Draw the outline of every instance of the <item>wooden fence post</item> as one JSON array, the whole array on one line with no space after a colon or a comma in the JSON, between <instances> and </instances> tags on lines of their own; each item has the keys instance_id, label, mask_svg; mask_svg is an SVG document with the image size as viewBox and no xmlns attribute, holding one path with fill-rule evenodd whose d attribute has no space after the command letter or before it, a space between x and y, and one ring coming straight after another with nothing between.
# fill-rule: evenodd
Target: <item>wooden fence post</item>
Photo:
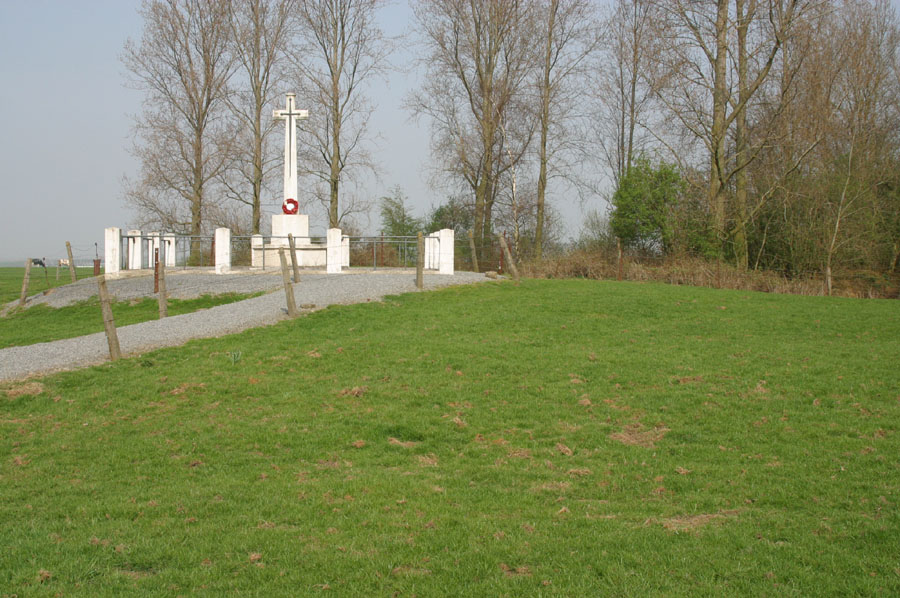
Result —
<instances>
[{"instance_id":1,"label":"wooden fence post","mask_svg":"<svg viewBox=\"0 0 900 598\"><path fill-rule=\"evenodd\" d=\"M113 316L110 304L110 299L104 276L98 277L99 295L105 331L107 337L110 356L111 361L115 361L121 358L121 353Z\"/></svg>"},{"instance_id":2,"label":"wooden fence post","mask_svg":"<svg viewBox=\"0 0 900 598\"><path fill-rule=\"evenodd\" d=\"M67 252L69 263L69 267L71 282L76 282L76 273L73 256L72 250L70 242L67 241L66 244Z\"/></svg>"},{"instance_id":3,"label":"wooden fence post","mask_svg":"<svg viewBox=\"0 0 900 598\"><path fill-rule=\"evenodd\" d=\"M623 254L622 249L621 242L620 238L616 237L617 255L617 281L621 281L623 278Z\"/></svg>"},{"instance_id":4,"label":"wooden fence post","mask_svg":"<svg viewBox=\"0 0 900 598\"><path fill-rule=\"evenodd\" d=\"M154 293L159 293L159 249L155 247L153 258L154 280Z\"/></svg>"},{"instance_id":5,"label":"wooden fence post","mask_svg":"<svg viewBox=\"0 0 900 598\"><path fill-rule=\"evenodd\" d=\"M30 277L30 273L32 262L30 258L26 260L25 269L21 294L19 304L21 306L25 305L27 297L29 283Z\"/></svg>"},{"instance_id":6,"label":"wooden fence post","mask_svg":"<svg viewBox=\"0 0 900 598\"><path fill-rule=\"evenodd\" d=\"M300 276L299 272L295 241L292 233L288 233L288 239L290 248L292 269L293 270L294 282L300 282Z\"/></svg>"},{"instance_id":7,"label":"wooden fence post","mask_svg":"<svg viewBox=\"0 0 900 598\"><path fill-rule=\"evenodd\" d=\"M163 251L163 260L158 260L158 297L159 319L167 318L167 296L165 272L165 250Z\"/></svg>"},{"instance_id":8,"label":"wooden fence post","mask_svg":"<svg viewBox=\"0 0 900 598\"><path fill-rule=\"evenodd\" d=\"M416 273L416 287L420 290L424 288L424 238L423 234L420 230L417 234L417 250Z\"/></svg>"},{"instance_id":9,"label":"wooden fence post","mask_svg":"<svg viewBox=\"0 0 900 598\"><path fill-rule=\"evenodd\" d=\"M284 286L288 313L289 317L293 318L298 315L292 286L285 253L283 248L279 248L279 253Z\"/></svg>"},{"instance_id":10,"label":"wooden fence post","mask_svg":"<svg viewBox=\"0 0 900 598\"><path fill-rule=\"evenodd\" d=\"M518 286L520 278L518 270L513 260L507 244L505 239L501 234L497 234L503 253L511 271L515 282Z\"/></svg>"},{"instance_id":11,"label":"wooden fence post","mask_svg":"<svg viewBox=\"0 0 900 598\"><path fill-rule=\"evenodd\" d=\"M473 267L473 272L480 272L478 261L476 246L475 247L473 232L469 229L468 236L469 242Z\"/></svg>"}]
</instances>

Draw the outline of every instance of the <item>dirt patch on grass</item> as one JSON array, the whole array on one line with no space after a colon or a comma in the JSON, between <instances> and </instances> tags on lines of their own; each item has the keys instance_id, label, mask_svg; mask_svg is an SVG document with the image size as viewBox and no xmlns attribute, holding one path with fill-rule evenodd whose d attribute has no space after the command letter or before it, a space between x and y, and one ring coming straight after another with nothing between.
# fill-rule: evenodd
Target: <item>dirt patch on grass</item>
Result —
<instances>
[{"instance_id":1,"label":"dirt patch on grass","mask_svg":"<svg viewBox=\"0 0 900 598\"><path fill-rule=\"evenodd\" d=\"M664 424L658 424L652 428L648 428L642 423L637 420L626 425L621 431L611 434L609 438L630 446L639 446L647 448L653 448L657 442L661 440L669 430Z\"/></svg>"},{"instance_id":2,"label":"dirt patch on grass","mask_svg":"<svg viewBox=\"0 0 900 598\"><path fill-rule=\"evenodd\" d=\"M6 394L8 398L16 398L20 396L31 396L41 394L44 390L44 386L38 382L29 382L6 390Z\"/></svg>"},{"instance_id":3,"label":"dirt patch on grass","mask_svg":"<svg viewBox=\"0 0 900 598\"><path fill-rule=\"evenodd\" d=\"M438 464L438 457L433 453L426 455L422 455L418 456L418 461L421 467L436 467Z\"/></svg>"},{"instance_id":4,"label":"dirt patch on grass","mask_svg":"<svg viewBox=\"0 0 900 598\"><path fill-rule=\"evenodd\" d=\"M417 445L418 443L414 441L403 441L393 437L389 437L388 441L390 445L399 446L405 448L411 448Z\"/></svg>"},{"instance_id":5,"label":"dirt patch on grass","mask_svg":"<svg viewBox=\"0 0 900 598\"><path fill-rule=\"evenodd\" d=\"M504 563L500 563L499 567L503 572L506 577L513 577L526 576L530 577L532 574L528 566L522 565L523 566L512 567Z\"/></svg>"},{"instance_id":6,"label":"dirt patch on grass","mask_svg":"<svg viewBox=\"0 0 900 598\"><path fill-rule=\"evenodd\" d=\"M560 453L567 456L572 456L573 452L571 448L562 443L556 443L555 449Z\"/></svg>"},{"instance_id":7,"label":"dirt patch on grass","mask_svg":"<svg viewBox=\"0 0 900 598\"><path fill-rule=\"evenodd\" d=\"M540 492L544 491L556 493L568 491L571 487L571 483L559 481L547 482L539 485L532 488L533 491Z\"/></svg>"},{"instance_id":8,"label":"dirt patch on grass","mask_svg":"<svg viewBox=\"0 0 900 598\"><path fill-rule=\"evenodd\" d=\"M678 516L658 521L666 530L677 533L681 533L685 532L692 533L712 523L731 518L736 517L739 511L735 510L721 511L713 513Z\"/></svg>"}]
</instances>

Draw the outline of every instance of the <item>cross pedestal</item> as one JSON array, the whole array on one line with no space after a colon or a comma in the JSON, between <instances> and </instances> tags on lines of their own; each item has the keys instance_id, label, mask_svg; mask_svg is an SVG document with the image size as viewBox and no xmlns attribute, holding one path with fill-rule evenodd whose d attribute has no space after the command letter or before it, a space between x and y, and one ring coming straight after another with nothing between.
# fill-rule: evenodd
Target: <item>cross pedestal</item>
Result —
<instances>
[{"instance_id":1,"label":"cross pedestal","mask_svg":"<svg viewBox=\"0 0 900 598\"><path fill-rule=\"evenodd\" d=\"M289 233L294 237L296 244L309 244L309 228L308 215L304 214L286 215L288 214L276 214L272 216L272 237L271 244L277 246L282 246L286 247L289 245L287 237Z\"/></svg>"}]
</instances>

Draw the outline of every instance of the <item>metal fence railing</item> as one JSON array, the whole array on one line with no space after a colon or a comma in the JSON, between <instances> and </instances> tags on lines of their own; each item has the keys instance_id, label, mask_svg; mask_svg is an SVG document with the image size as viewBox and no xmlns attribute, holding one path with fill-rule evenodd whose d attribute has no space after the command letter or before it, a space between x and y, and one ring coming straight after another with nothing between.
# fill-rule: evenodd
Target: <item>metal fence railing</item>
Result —
<instances>
[{"instance_id":1,"label":"metal fence railing","mask_svg":"<svg viewBox=\"0 0 900 598\"><path fill-rule=\"evenodd\" d=\"M156 250L159 250L159 260L165 260L168 268L209 267L215 264L214 236L200 235L195 236L166 234L160 235L129 235L125 234L121 236L119 252L120 262L119 267L123 270L132 270L153 268ZM172 251L172 255L166 255L168 251Z\"/></svg>"},{"instance_id":2,"label":"metal fence railing","mask_svg":"<svg viewBox=\"0 0 900 598\"><path fill-rule=\"evenodd\" d=\"M197 235L199 236L175 236L175 267L179 268L194 267L209 267L215 265L215 259L214 236Z\"/></svg>"},{"instance_id":3,"label":"metal fence railing","mask_svg":"<svg viewBox=\"0 0 900 598\"><path fill-rule=\"evenodd\" d=\"M417 236L397 236L379 235L377 236L350 236L345 238L349 240L349 267L378 269L379 268L415 268L418 256Z\"/></svg>"}]
</instances>

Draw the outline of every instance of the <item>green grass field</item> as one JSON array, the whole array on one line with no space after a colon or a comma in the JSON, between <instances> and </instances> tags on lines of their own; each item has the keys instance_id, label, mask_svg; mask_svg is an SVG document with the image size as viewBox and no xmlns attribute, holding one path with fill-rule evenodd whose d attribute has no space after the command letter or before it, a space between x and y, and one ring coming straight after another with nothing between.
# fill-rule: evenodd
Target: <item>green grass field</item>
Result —
<instances>
[{"instance_id":1,"label":"green grass field","mask_svg":"<svg viewBox=\"0 0 900 598\"><path fill-rule=\"evenodd\" d=\"M70 274L68 268L61 268L59 272L59 280L56 279L56 266L46 268L36 267L31 268L28 296L34 295L46 290L67 284L71 282ZM0 306L9 302L18 300L21 294L25 269L24 267L0 267ZM93 276L93 268L76 268L76 276L78 280Z\"/></svg>"},{"instance_id":2,"label":"green grass field","mask_svg":"<svg viewBox=\"0 0 900 598\"><path fill-rule=\"evenodd\" d=\"M382 303L330 308L293 321L38 380L0 385L0 518L4 545L0 556L0 594L24 596L306 596L894 596L900 594L900 320L896 301L783 296L647 284L579 281L523 281L522 286L492 283L391 298Z\"/></svg>"},{"instance_id":3,"label":"green grass field","mask_svg":"<svg viewBox=\"0 0 900 598\"><path fill-rule=\"evenodd\" d=\"M104 329L98 297L61 308L52 308L46 305L37 305L24 309L15 309L0 319L0 349L68 338L100 332ZM158 301L154 298L146 298L140 301L112 302L112 309L117 327L158 319ZM230 293L184 300L170 299L168 303L168 315L173 316L234 302L258 295ZM12 288L18 280L20 294L24 268L0 268L0 298L7 298L14 294ZM67 270L57 284L54 277L50 279L55 287L71 281ZM37 291L47 287L42 276ZM32 284L30 295L34 294L35 288ZM79 280L83 272L78 272Z\"/></svg>"},{"instance_id":4,"label":"green grass field","mask_svg":"<svg viewBox=\"0 0 900 598\"><path fill-rule=\"evenodd\" d=\"M20 311L16 311L0 319L0 348L25 345L80 336L104 331L99 299L95 297L90 300L59 308L52 308L46 305L37 305ZM117 327L158 319L159 315L158 299L145 298L140 301L114 301L111 305ZM216 295L207 295L194 299L168 299L168 316L174 316L242 300L256 295L231 293Z\"/></svg>"}]
</instances>

